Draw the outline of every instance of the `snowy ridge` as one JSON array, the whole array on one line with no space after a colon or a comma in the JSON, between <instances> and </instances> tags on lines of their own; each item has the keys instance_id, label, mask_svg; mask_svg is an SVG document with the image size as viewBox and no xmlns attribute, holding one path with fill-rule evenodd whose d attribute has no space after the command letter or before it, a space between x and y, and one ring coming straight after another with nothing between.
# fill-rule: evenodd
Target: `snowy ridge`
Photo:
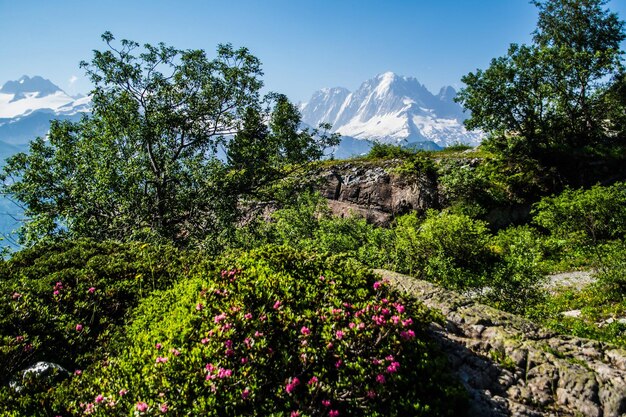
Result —
<instances>
[{"instance_id":1,"label":"snowy ridge","mask_svg":"<svg viewBox=\"0 0 626 417\"><path fill-rule=\"evenodd\" d=\"M0 144L3 148L0 152L0 156L6 154L14 146L25 147L33 138L45 136L49 130L50 120L54 119L63 120L78 120L83 113L89 113L91 109L91 97L72 97L48 80L38 76L31 77L23 76L19 80L6 82L0 89Z\"/></svg>"},{"instance_id":2,"label":"snowy ridge","mask_svg":"<svg viewBox=\"0 0 626 417\"><path fill-rule=\"evenodd\" d=\"M89 97L85 97L78 99L73 98L48 80L38 76L32 77L24 76L17 81L10 81L4 84L0 91L0 119L5 119L25 116L30 114L39 110L46 110L51 111L57 114L70 115L83 111L89 111L89 105L90 101Z\"/></svg>"},{"instance_id":3,"label":"snowy ridge","mask_svg":"<svg viewBox=\"0 0 626 417\"><path fill-rule=\"evenodd\" d=\"M463 126L463 121L467 117L460 106L453 101L457 92L451 87L443 87L437 95L433 95L416 78L399 76L390 71L362 83L358 90L351 92L344 88L336 88L324 89L314 93L310 101L300 106L304 123L315 126L323 122L331 123L334 131L346 136L358 139L366 139L386 143L404 143L431 142L440 147L461 143L474 146L479 144L483 137L483 132L469 131Z\"/></svg>"}]
</instances>

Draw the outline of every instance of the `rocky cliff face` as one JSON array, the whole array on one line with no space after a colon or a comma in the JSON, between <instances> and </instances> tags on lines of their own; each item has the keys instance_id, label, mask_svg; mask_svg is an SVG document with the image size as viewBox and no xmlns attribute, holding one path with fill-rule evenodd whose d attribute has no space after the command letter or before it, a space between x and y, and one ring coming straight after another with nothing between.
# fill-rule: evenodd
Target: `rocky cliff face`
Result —
<instances>
[{"instance_id":1,"label":"rocky cliff face","mask_svg":"<svg viewBox=\"0 0 626 417\"><path fill-rule=\"evenodd\" d=\"M394 216L401 215L414 210L421 211L431 208L437 208L440 204L437 180L433 176L423 175L399 175L394 173L394 167L399 161L388 161L383 165L371 165L360 163L345 162L326 169L321 174L324 181L320 187L321 194L329 200L329 205L334 214L342 217L353 214L365 217L368 221L378 225L384 226L388 225Z\"/></svg>"}]
</instances>

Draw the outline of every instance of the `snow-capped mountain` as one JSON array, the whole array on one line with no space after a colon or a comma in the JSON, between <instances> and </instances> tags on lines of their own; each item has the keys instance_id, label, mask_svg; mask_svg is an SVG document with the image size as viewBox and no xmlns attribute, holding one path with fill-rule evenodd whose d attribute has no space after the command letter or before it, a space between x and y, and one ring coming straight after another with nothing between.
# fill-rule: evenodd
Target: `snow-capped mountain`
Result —
<instances>
[{"instance_id":1,"label":"snow-capped mountain","mask_svg":"<svg viewBox=\"0 0 626 417\"><path fill-rule=\"evenodd\" d=\"M49 128L50 119L67 119L76 120L84 113L90 111L90 97L72 97L48 80L38 76L31 77L23 76L19 80L6 82L0 89L0 142L17 146L25 145L31 140L38 136L42 136L46 134Z\"/></svg>"},{"instance_id":2,"label":"snow-capped mountain","mask_svg":"<svg viewBox=\"0 0 626 417\"><path fill-rule=\"evenodd\" d=\"M408 144L413 143L428 143L428 146L443 147L460 143L474 146L479 144L483 136L482 132L468 131L463 125L463 120L467 117L460 106L453 101L456 91L451 87L443 87L437 95L432 94L416 78L400 76L388 71L363 83L358 90L351 92L344 88L334 88L324 89L314 93L310 101L300 106L304 123L313 126L326 122L331 124L334 131L348 137L388 143Z\"/></svg>"}]
</instances>

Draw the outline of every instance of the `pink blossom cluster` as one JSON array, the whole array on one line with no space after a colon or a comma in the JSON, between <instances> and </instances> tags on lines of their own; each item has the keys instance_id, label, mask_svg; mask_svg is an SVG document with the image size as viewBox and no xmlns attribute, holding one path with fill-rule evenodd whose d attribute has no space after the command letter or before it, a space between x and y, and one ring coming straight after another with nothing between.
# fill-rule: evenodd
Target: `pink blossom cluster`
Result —
<instances>
[{"instance_id":1,"label":"pink blossom cluster","mask_svg":"<svg viewBox=\"0 0 626 417\"><path fill-rule=\"evenodd\" d=\"M286 384L285 389L288 394L292 394L293 392L300 383L299 379L296 377L294 377Z\"/></svg>"},{"instance_id":2,"label":"pink blossom cluster","mask_svg":"<svg viewBox=\"0 0 626 417\"><path fill-rule=\"evenodd\" d=\"M56 296L60 295L60 291L64 288L63 285L64 284L60 281L56 283L53 288L53 295Z\"/></svg>"}]
</instances>

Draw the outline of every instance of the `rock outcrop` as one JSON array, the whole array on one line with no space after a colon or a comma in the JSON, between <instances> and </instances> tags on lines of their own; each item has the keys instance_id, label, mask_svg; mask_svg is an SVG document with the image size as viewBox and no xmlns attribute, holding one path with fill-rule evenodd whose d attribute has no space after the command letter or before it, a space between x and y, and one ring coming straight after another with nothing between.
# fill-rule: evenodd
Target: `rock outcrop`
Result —
<instances>
[{"instance_id":1,"label":"rock outcrop","mask_svg":"<svg viewBox=\"0 0 626 417\"><path fill-rule=\"evenodd\" d=\"M392 160L386 162L385 166L346 162L327 169L320 174L323 180L320 190L321 194L329 200L329 206L335 215L342 216L353 214L361 216L374 224L384 226L388 225L394 216L405 214L413 210L422 211L431 208L439 208L439 195L437 179L426 175L398 175L393 172L393 167L399 162Z\"/></svg>"},{"instance_id":2,"label":"rock outcrop","mask_svg":"<svg viewBox=\"0 0 626 417\"><path fill-rule=\"evenodd\" d=\"M626 352L605 343L574 337L558 335L544 329L522 318L478 303L468 298L411 277L378 269L380 274L398 288L421 300L429 307L440 310L446 318L446 327L433 325L433 335L449 357L451 364L470 394L471 406L468 414L474 416L574 416L611 417L626 416Z\"/></svg>"}]
</instances>

